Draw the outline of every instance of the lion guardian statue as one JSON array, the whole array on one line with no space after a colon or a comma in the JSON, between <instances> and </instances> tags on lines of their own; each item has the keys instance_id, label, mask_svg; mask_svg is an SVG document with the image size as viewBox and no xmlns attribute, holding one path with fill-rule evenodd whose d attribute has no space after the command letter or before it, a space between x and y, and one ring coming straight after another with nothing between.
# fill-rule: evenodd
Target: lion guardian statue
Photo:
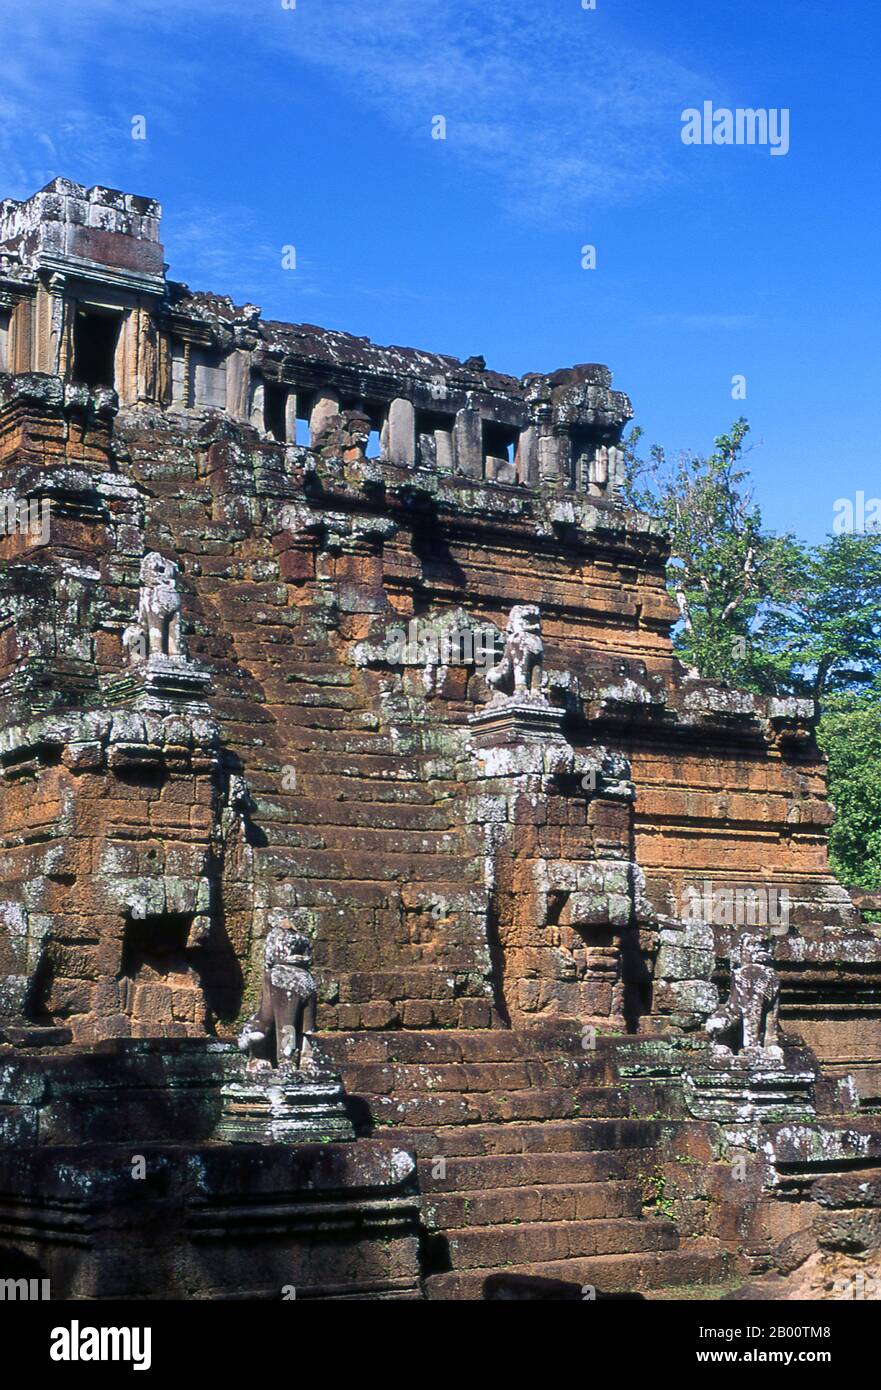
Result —
<instances>
[{"instance_id":1,"label":"lion guardian statue","mask_svg":"<svg viewBox=\"0 0 881 1390\"><path fill-rule=\"evenodd\" d=\"M487 683L499 694L533 698L541 696L544 652L540 609L535 604L516 605L511 609L505 631L505 646L502 658L486 675Z\"/></svg>"},{"instance_id":2,"label":"lion guardian statue","mask_svg":"<svg viewBox=\"0 0 881 1390\"><path fill-rule=\"evenodd\" d=\"M177 586L179 565L156 552L150 552L143 558L140 569L140 589L138 615L136 622L127 628L123 635L123 642L132 665L141 664L153 657L180 658L185 657L180 627L181 597Z\"/></svg>"},{"instance_id":3,"label":"lion guardian statue","mask_svg":"<svg viewBox=\"0 0 881 1390\"><path fill-rule=\"evenodd\" d=\"M239 1049L249 1054L248 1070L266 1070L275 1067L305 1070L313 1064L312 1036L315 1030L317 987L311 972L312 948L310 941L286 920L271 928L266 937L264 948L264 970L260 1003L256 1012L246 1021L238 1040Z\"/></svg>"},{"instance_id":4,"label":"lion guardian statue","mask_svg":"<svg viewBox=\"0 0 881 1390\"><path fill-rule=\"evenodd\" d=\"M765 942L754 933L746 933L742 939L739 960L732 958L730 997L727 1004L707 1020L706 1028L716 1045L734 1053L763 1051L768 1057L779 1059L784 1054L777 1044L780 979L772 965L770 953Z\"/></svg>"}]
</instances>

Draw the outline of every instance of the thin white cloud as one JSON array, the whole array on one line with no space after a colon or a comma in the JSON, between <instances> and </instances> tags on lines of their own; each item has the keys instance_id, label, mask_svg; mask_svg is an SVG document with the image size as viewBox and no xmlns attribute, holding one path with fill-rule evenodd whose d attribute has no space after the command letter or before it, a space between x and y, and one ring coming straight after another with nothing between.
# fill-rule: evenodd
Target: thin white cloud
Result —
<instances>
[{"instance_id":1,"label":"thin white cloud","mask_svg":"<svg viewBox=\"0 0 881 1390\"><path fill-rule=\"evenodd\" d=\"M270 244L261 230L256 214L250 208L224 206L221 212L215 207L191 205L185 210L166 210L163 217L163 236L172 253L169 275L173 278L188 279L193 289L233 294L237 302L257 302L270 317L288 297L321 297L321 287L310 262L298 255L296 269L286 270L282 262L283 247Z\"/></svg>"},{"instance_id":2,"label":"thin white cloud","mask_svg":"<svg viewBox=\"0 0 881 1390\"><path fill-rule=\"evenodd\" d=\"M148 84L152 110L214 90L209 45L237 42L266 58L268 84L277 83L282 60L296 82L306 67L319 70L347 96L370 107L405 138L429 141L431 116L442 114L448 122L445 152L460 170L479 176L515 216L570 223L582 218L585 207L639 196L675 176L671 159L683 104L707 83L665 54L643 49L597 23L597 15L574 4L550 6L537 17L534 0L302 0L292 10L273 0L140 0L130 7L115 0L30 0L27 12L17 0L0 0L0 17L4 15L6 119L0 125L0 170L6 191L20 191L32 169L31 185L46 172L43 156L23 152L36 140L36 115L62 162L84 132L90 168L99 166L116 124L131 115L119 104L125 83ZM113 84L118 111L103 134L99 124L85 132L76 118L61 132L50 117L65 105L87 117L91 93L100 101L102 78ZM241 103L261 99L261 93L235 92L228 99Z\"/></svg>"},{"instance_id":3,"label":"thin white cloud","mask_svg":"<svg viewBox=\"0 0 881 1390\"><path fill-rule=\"evenodd\" d=\"M305 1L285 25L273 24L270 37L320 68L382 112L387 121L418 138L429 140L431 116L441 114L447 118L447 146L454 159L495 181L502 196L520 215L571 220L588 204L629 198L673 176L666 152L675 141L682 102L699 79L666 56L600 37L591 13L559 6L557 18L544 13L538 23L533 0L509 0L503 5L476 0L386 0L372 4L359 0L324 0L320 6Z\"/></svg>"}]
</instances>

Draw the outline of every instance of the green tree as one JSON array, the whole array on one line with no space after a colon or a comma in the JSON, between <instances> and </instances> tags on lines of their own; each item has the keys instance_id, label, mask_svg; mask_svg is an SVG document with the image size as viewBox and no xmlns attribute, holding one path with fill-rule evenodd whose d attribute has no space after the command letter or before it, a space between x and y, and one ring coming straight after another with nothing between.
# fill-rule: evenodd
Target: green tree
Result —
<instances>
[{"instance_id":1,"label":"green tree","mask_svg":"<svg viewBox=\"0 0 881 1390\"><path fill-rule=\"evenodd\" d=\"M806 548L789 535L778 537L766 531L751 492L744 456L749 426L742 418L717 440L710 456L681 455L673 464L657 445L644 461L638 452L642 432L636 428L625 443L628 465L624 501L662 519L672 539L668 581L682 617L673 639L680 656L702 675L760 691L791 693L814 698L822 712L817 737L828 758L828 787L837 814L829 842L833 867L846 884L872 889L881 888L881 534L834 535L818 546Z\"/></svg>"},{"instance_id":2,"label":"green tree","mask_svg":"<svg viewBox=\"0 0 881 1390\"><path fill-rule=\"evenodd\" d=\"M837 810L829 839L830 859L834 870L846 884L873 890L881 888L881 687L877 684L860 694L834 694L830 695L818 729L819 742L828 757L828 783L830 799Z\"/></svg>"},{"instance_id":3,"label":"green tree","mask_svg":"<svg viewBox=\"0 0 881 1390\"><path fill-rule=\"evenodd\" d=\"M881 535L869 533L837 536L804 553L804 567L788 603L770 614L765 635L768 662L786 688L814 697L822 710L817 738L828 759L828 791L837 813L830 834L830 859L836 872L846 884L876 890L881 888Z\"/></svg>"},{"instance_id":4,"label":"green tree","mask_svg":"<svg viewBox=\"0 0 881 1390\"><path fill-rule=\"evenodd\" d=\"M786 596L770 604L760 621L756 645L768 685L811 697L822 705L829 696L870 687L881 670L881 534L835 535L814 548L799 548L795 565L790 569ZM881 699L877 686L870 701Z\"/></svg>"},{"instance_id":5,"label":"green tree","mask_svg":"<svg viewBox=\"0 0 881 1390\"><path fill-rule=\"evenodd\" d=\"M647 461L638 457L641 430L634 429L626 442L627 466L626 502L661 519L669 532L672 547L667 580L681 617L673 642L684 661L702 674L752 689L763 688L776 677L759 642L762 616L772 601L784 599L802 556L791 535L779 537L765 530L750 487L744 456L749 424L741 418L715 440L713 451L705 457L684 452L671 462L662 447L652 447Z\"/></svg>"}]
</instances>

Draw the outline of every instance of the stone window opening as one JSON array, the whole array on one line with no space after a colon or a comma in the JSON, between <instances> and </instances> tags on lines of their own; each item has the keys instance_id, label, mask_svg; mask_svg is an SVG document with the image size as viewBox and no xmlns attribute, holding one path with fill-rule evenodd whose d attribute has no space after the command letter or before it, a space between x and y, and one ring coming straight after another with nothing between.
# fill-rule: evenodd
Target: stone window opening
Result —
<instances>
[{"instance_id":1,"label":"stone window opening","mask_svg":"<svg viewBox=\"0 0 881 1390\"><path fill-rule=\"evenodd\" d=\"M378 459L384 455L383 432L387 411L384 403L365 401L363 397L345 397L340 400L340 410L346 412L357 412L367 417L370 422L370 432L365 448L365 458Z\"/></svg>"},{"instance_id":2,"label":"stone window opening","mask_svg":"<svg viewBox=\"0 0 881 1390\"><path fill-rule=\"evenodd\" d=\"M382 432L386 413L384 405L360 401L356 405L370 418L371 428L365 451L365 458L380 458L383 452L382 439Z\"/></svg>"},{"instance_id":3,"label":"stone window opening","mask_svg":"<svg viewBox=\"0 0 881 1390\"><path fill-rule=\"evenodd\" d=\"M286 419L288 391L284 385L267 382L264 387L264 430L278 442L287 443L287 426Z\"/></svg>"},{"instance_id":4,"label":"stone window opening","mask_svg":"<svg viewBox=\"0 0 881 1390\"><path fill-rule=\"evenodd\" d=\"M121 323L121 316L117 311L95 308L79 308L75 315L73 331L74 344L73 361L73 379L91 388L115 387L115 358Z\"/></svg>"},{"instance_id":5,"label":"stone window opening","mask_svg":"<svg viewBox=\"0 0 881 1390\"><path fill-rule=\"evenodd\" d=\"M125 924L119 978L120 1006L131 1021L134 1036L149 1036L159 1028L174 1034L200 1035L205 1023L205 1001L199 974L194 965L188 941L192 920L192 914L167 912L142 918L128 917Z\"/></svg>"},{"instance_id":6,"label":"stone window opening","mask_svg":"<svg viewBox=\"0 0 881 1390\"><path fill-rule=\"evenodd\" d=\"M126 918L121 967L121 975L134 978L146 963L162 975L186 963L187 940L192 918L190 913L162 913L139 917L132 915Z\"/></svg>"},{"instance_id":7,"label":"stone window opening","mask_svg":"<svg viewBox=\"0 0 881 1390\"><path fill-rule=\"evenodd\" d=\"M125 785L140 788L153 788L161 790L169 779L169 774L166 768L158 765L144 762L141 766L136 765L119 768L116 774L119 781Z\"/></svg>"},{"instance_id":8,"label":"stone window opening","mask_svg":"<svg viewBox=\"0 0 881 1390\"><path fill-rule=\"evenodd\" d=\"M310 393L298 390L292 385L277 384L277 389L285 393L284 411L285 421L285 443L307 448L311 447L311 417L314 398ZM266 423L265 428L270 428Z\"/></svg>"},{"instance_id":9,"label":"stone window opening","mask_svg":"<svg viewBox=\"0 0 881 1390\"><path fill-rule=\"evenodd\" d=\"M421 466L448 472L453 472L453 434L454 416L419 408L416 412L417 457Z\"/></svg>"},{"instance_id":10,"label":"stone window opening","mask_svg":"<svg viewBox=\"0 0 881 1390\"><path fill-rule=\"evenodd\" d=\"M192 369L190 344L186 342L173 341L171 345L171 394L172 404L189 409L193 404L192 393Z\"/></svg>"},{"instance_id":11,"label":"stone window opening","mask_svg":"<svg viewBox=\"0 0 881 1390\"><path fill-rule=\"evenodd\" d=\"M520 433L517 428L494 421L483 420L483 449L484 475L489 479L512 483L516 481L516 456Z\"/></svg>"},{"instance_id":12,"label":"stone window opening","mask_svg":"<svg viewBox=\"0 0 881 1390\"><path fill-rule=\"evenodd\" d=\"M590 435L583 431L573 430L571 436L568 475L566 482L569 489L575 491L583 491L598 494L603 490L591 484L592 465L597 445Z\"/></svg>"}]
</instances>

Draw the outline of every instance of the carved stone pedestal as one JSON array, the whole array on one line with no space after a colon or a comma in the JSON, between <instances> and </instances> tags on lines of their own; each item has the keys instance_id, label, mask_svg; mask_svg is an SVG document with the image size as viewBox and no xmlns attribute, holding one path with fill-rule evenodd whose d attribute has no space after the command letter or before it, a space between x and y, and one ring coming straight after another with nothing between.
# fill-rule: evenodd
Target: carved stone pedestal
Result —
<instances>
[{"instance_id":1,"label":"carved stone pedestal","mask_svg":"<svg viewBox=\"0 0 881 1390\"><path fill-rule=\"evenodd\" d=\"M240 1077L228 1080L222 1088L222 1114L215 1133L215 1139L230 1142L293 1144L353 1140L354 1131L346 1110L342 1082L332 1070L321 1065L302 1072L279 1068L244 1069Z\"/></svg>"},{"instance_id":2,"label":"carved stone pedestal","mask_svg":"<svg viewBox=\"0 0 881 1390\"><path fill-rule=\"evenodd\" d=\"M209 672L198 664L185 658L153 655L144 663L134 667L123 676L115 677L105 685L104 697L111 704L135 704L142 709L163 709L170 703L203 704L210 690L211 680Z\"/></svg>"},{"instance_id":3,"label":"carved stone pedestal","mask_svg":"<svg viewBox=\"0 0 881 1390\"><path fill-rule=\"evenodd\" d=\"M561 738L566 714L564 709L552 705L541 697L512 696L492 701L468 720L473 731L472 738L475 743L505 741L529 741Z\"/></svg>"},{"instance_id":4,"label":"carved stone pedestal","mask_svg":"<svg viewBox=\"0 0 881 1390\"><path fill-rule=\"evenodd\" d=\"M691 1068L684 1075L686 1102L690 1113L696 1118L731 1124L750 1124L810 1118L815 1114L814 1097L815 1072L806 1069L790 1070L782 1056L763 1048L746 1050L734 1055L719 1047L713 1048L705 1064Z\"/></svg>"}]
</instances>

